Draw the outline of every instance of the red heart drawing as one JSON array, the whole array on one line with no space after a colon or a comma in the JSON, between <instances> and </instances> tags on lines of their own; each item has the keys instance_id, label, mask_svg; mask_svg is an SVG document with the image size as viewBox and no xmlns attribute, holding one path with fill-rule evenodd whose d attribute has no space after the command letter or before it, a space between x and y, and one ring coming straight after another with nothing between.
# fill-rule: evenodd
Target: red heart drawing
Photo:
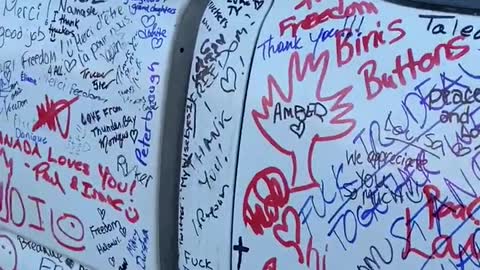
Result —
<instances>
[{"instance_id":1,"label":"red heart drawing","mask_svg":"<svg viewBox=\"0 0 480 270\"><path fill-rule=\"evenodd\" d=\"M265 264L263 268L263 270L277 270L277 259L278 258L274 257L270 259L265 263Z\"/></svg>"},{"instance_id":2,"label":"red heart drawing","mask_svg":"<svg viewBox=\"0 0 480 270\"><path fill-rule=\"evenodd\" d=\"M300 223L300 219L297 211L293 207L287 206L282 214L282 224L276 224L273 228L273 233L278 242L282 245L287 248L293 247L296 251L298 255L298 260L300 264L304 264L304 258L303 253L300 247L301 238L300 231L301 227ZM288 221L292 222L292 218L294 222L294 228L290 227ZM294 240L287 239L289 238L294 238Z\"/></svg>"}]
</instances>

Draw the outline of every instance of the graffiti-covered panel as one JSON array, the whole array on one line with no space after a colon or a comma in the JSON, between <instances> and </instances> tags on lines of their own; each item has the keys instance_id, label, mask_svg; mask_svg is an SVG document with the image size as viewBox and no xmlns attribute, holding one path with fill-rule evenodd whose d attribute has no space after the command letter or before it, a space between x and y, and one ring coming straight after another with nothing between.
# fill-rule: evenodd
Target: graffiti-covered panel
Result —
<instances>
[{"instance_id":1,"label":"graffiti-covered panel","mask_svg":"<svg viewBox=\"0 0 480 270\"><path fill-rule=\"evenodd\" d=\"M479 21L478 17L402 6L384 1L303 1L275 2L266 19L257 43L245 105L234 197L231 269L471 269L479 268L479 251L476 239L480 217L477 213L480 189L478 163L480 144L478 137L479 85L478 56Z\"/></svg>"},{"instance_id":2,"label":"graffiti-covered panel","mask_svg":"<svg viewBox=\"0 0 480 270\"><path fill-rule=\"evenodd\" d=\"M159 269L160 261L159 222L163 213L158 210L160 181L174 183L171 179L160 179L159 169L167 91L185 91L181 82L175 87L168 87L171 73L187 78L190 65L181 55L194 50L188 44L177 47L178 33L188 1L176 1L46 0L4 0L0 5L0 225L11 233L1 231L0 269L12 270L19 269L97 269ZM183 70L172 70L170 63L172 58L185 64ZM180 115L169 114L170 119L182 120Z\"/></svg>"}]
</instances>

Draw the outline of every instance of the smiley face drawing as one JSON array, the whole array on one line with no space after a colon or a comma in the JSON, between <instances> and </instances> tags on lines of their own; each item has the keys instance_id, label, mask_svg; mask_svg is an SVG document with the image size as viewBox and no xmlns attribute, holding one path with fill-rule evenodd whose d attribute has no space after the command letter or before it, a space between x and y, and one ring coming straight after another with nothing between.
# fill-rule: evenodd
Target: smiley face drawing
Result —
<instances>
[{"instance_id":1,"label":"smiley face drawing","mask_svg":"<svg viewBox=\"0 0 480 270\"><path fill-rule=\"evenodd\" d=\"M17 254L16 249L12 241L9 236L2 234L0 234L0 270L16 270L17 268Z\"/></svg>"}]
</instances>

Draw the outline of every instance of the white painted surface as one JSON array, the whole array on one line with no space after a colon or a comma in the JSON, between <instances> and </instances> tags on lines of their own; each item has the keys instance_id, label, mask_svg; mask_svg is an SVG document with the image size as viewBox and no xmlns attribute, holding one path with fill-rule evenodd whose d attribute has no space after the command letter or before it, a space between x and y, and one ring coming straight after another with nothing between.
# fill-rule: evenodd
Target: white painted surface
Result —
<instances>
[{"instance_id":1,"label":"white painted surface","mask_svg":"<svg viewBox=\"0 0 480 270\"><path fill-rule=\"evenodd\" d=\"M234 205L227 201L217 213L219 222L210 225L192 242L190 228L205 187L198 184L199 174L192 174L185 181L191 195L183 205L196 205L184 209L183 234L190 234L184 241L184 250L201 250L200 255L191 251L188 258L208 259L212 269L477 269L479 249L474 243L480 217L477 213L479 192L477 110L480 104L474 100L462 105L442 105L439 90L466 93L471 97L478 86L478 45L473 36L479 29L478 17L402 7L382 1L276 1L264 22L257 44L247 91L245 107L233 97L222 101L225 106L239 111L244 110L241 131L229 135L241 134L238 165L227 168L215 184L236 182L225 193L226 198L234 198ZM289 27L282 36L279 25L285 18L291 18L285 25L316 17L317 23L305 21L293 37ZM354 35L347 39L327 32L350 28ZM392 159L393 164L371 161L382 151ZM420 15L448 15L456 18L436 20L429 26L430 19ZM459 120L440 122L452 111L458 113ZM355 14L346 20L342 14L356 4ZM412 65L412 71L402 65L422 60L424 66ZM421 103L430 92L435 104ZM469 37L457 38L465 26L464 34L474 28ZM438 31L443 23L445 34L432 34L433 27ZM218 191L208 193L209 200L216 200ZM200 269L187 265L181 252L180 261L189 269ZM361 41L369 35L368 52ZM384 73L384 88L380 90L379 82ZM210 119L196 115L197 122ZM287 51L280 43L292 45ZM326 14L332 10L332 17L320 17ZM244 252L239 251L240 238ZM276 52L269 48L269 39ZM229 221L233 216L233 231ZM376 34L377 46L372 40ZM360 4L365 12L359 13Z\"/></svg>"},{"instance_id":2,"label":"white painted surface","mask_svg":"<svg viewBox=\"0 0 480 270\"><path fill-rule=\"evenodd\" d=\"M0 269L77 269L80 263L91 269L171 269L174 258L167 262L161 252L172 253L172 241L161 235L159 220L171 215L173 207L160 206L161 187L174 186L174 182L160 177L159 163L170 165L177 160L175 154L166 159L161 156L165 123L171 120L180 121L181 112L170 113L165 121L166 102L178 103L177 99L167 101L168 91L182 92L186 87L180 78L187 77L191 59L185 56L193 50L192 42L185 44L189 37L178 37L178 28L191 19L192 13L184 14L190 1L137 1L5 0L0 5L0 169L1 201L0 215L2 230L0 237L8 250L0 250ZM26 243L32 241L48 249L48 253L33 251ZM170 74L175 74L176 85L170 85ZM65 265L66 258L72 259L73 264ZM59 260L50 253L63 254ZM195 26L187 32L195 35ZM176 61L175 69L171 63L172 58ZM177 140L168 142L175 145Z\"/></svg>"},{"instance_id":3,"label":"white painted surface","mask_svg":"<svg viewBox=\"0 0 480 270\"><path fill-rule=\"evenodd\" d=\"M228 1L210 1L204 14L196 44L187 97L180 178L179 211L179 269L226 269L230 268L229 256L232 196L242 111L253 51L263 20L273 1L262 1L261 5L249 1L250 5L229 3Z\"/></svg>"}]
</instances>

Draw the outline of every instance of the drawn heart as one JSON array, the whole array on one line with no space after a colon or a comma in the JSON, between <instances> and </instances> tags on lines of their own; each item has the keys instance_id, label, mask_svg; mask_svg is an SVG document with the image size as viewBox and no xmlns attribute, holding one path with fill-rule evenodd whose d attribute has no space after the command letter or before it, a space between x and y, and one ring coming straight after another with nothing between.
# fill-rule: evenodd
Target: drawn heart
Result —
<instances>
[{"instance_id":1,"label":"drawn heart","mask_svg":"<svg viewBox=\"0 0 480 270\"><path fill-rule=\"evenodd\" d=\"M273 233L278 242L285 247L289 248L292 247L295 249L298 255L298 260L300 264L304 264L304 258L303 253L300 247L301 238L300 231L300 221L298 213L292 206L287 206L282 214L282 224L276 224L273 228Z\"/></svg>"},{"instance_id":2,"label":"drawn heart","mask_svg":"<svg viewBox=\"0 0 480 270\"><path fill-rule=\"evenodd\" d=\"M110 257L109 256L108 261L112 267L115 267L115 258L114 257Z\"/></svg>"},{"instance_id":3,"label":"drawn heart","mask_svg":"<svg viewBox=\"0 0 480 270\"><path fill-rule=\"evenodd\" d=\"M258 10L263 6L264 2L264 0L254 0L254 7L257 11Z\"/></svg>"},{"instance_id":4,"label":"drawn heart","mask_svg":"<svg viewBox=\"0 0 480 270\"><path fill-rule=\"evenodd\" d=\"M130 134L130 138L132 139L133 143L136 143L138 136L139 133L137 129L132 129L129 134Z\"/></svg>"},{"instance_id":5,"label":"drawn heart","mask_svg":"<svg viewBox=\"0 0 480 270\"><path fill-rule=\"evenodd\" d=\"M64 64L67 71L68 72L70 73L77 64L77 63L76 59L72 59L71 61L65 60L64 59Z\"/></svg>"},{"instance_id":6,"label":"drawn heart","mask_svg":"<svg viewBox=\"0 0 480 270\"><path fill-rule=\"evenodd\" d=\"M291 124L290 126L290 130L298 136L298 138L301 138L305 130L305 125L304 121L302 121L297 124Z\"/></svg>"},{"instance_id":7,"label":"drawn heart","mask_svg":"<svg viewBox=\"0 0 480 270\"><path fill-rule=\"evenodd\" d=\"M120 230L121 235L125 238L126 238L126 234L127 232L126 227L120 227L119 232Z\"/></svg>"},{"instance_id":8,"label":"drawn heart","mask_svg":"<svg viewBox=\"0 0 480 270\"><path fill-rule=\"evenodd\" d=\"M221 87L223 90L223 91L228 93L233 92L236 90L237 73L236 72L232 67L228 67L227 69L226 76L221 79Z\"/></svg>"},{"instance_id":9,"label":"drawn heart","mask_svg":"<svg viewBox=\"0 0 480 270\"><path fill-rule=\"evenodd\" d=\"M152 49L156 49L160 48L163 44L163 38L152 38L151 43Z\"/></svg>"},{"instance_id":10,"label":"drawn heart","mask_svg":"<svg viewBox=\"0 0 480 270\"><path fill-rule=\"evenodd\" d=\"M97 212L98 212L100 216L102 221L104 220L106 212L105 209L103 209L97 208Z\"/></svg>"},{"instance_id":11,"label":"drawn heart","mask_svg":"<svg viewBox=\"0 0 480 270\"><path fill-rule=\"evenodd\" d=\"M149 15L143 15L141 19L141 21L144 27L147 28L151 26L155 23L156 19L157 18L153 15L147 16Z\"/></svg>"}]
</instances>

